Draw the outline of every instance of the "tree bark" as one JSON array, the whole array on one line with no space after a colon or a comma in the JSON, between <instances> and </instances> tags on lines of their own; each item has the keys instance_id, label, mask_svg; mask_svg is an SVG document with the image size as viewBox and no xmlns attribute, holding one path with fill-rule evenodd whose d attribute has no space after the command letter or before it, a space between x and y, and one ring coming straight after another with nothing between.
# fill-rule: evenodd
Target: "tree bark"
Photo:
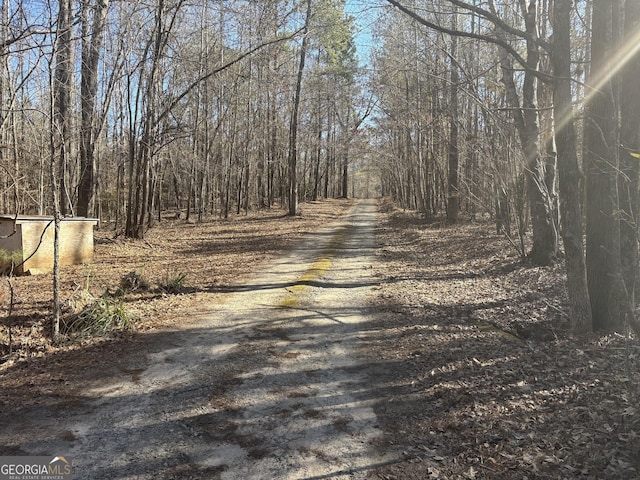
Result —
<instances>
[{"instance_id":1,"label":"tree bark","mask_svg":"<svg viewBox=\"0 0 640 480\"><path fill-rule=\"evenodd\" d=\"M525 30L531 37L527 42L527 65L529 69L525 72L523 88L523 112L525 127L524 143L523 147L526 159L527 189L532 221L533 244L528 256L535 265L548 265L556 258L558 251L558 237L552 217L550 196L545 179L543 166L538 143L540 135L539 131L537 89L537 80L533 72L539 68L540 60L539 48L536 43L538 26L537 0L530 0L528 7L523 3L522 11L525 16Z\"/></svg>"},{"instance_id":2,"label":"tree bark","mask_svg":"<svg viewBox=\"0 0 640 480\"><path fill-rule=\"evenodd\" d=\"M592 53L591 78L587 80L586 94L587 102L585 128L585 159L587 172L586 241L587 274L594 329L606 331L623 331L627 320L628 298L623 281L620 251L620 220L618 206L618 150L619 146L618 93L615 81L613 60L617 44L615 37L618 0L595 0L593 6L591 49Z\"/></svg>"},{"instance_id":3,"label":"tree bark","mask_svg":"<svg viewBox=\"0 0 640 480\"><path fill-rule=\"evenodd\" d=\"M555 0L553 9L554 15L554 43L552 49L552 60L555 78L553 91L555 124L561 216L563 220L562 238L564 243L567 278L567 290L573 333L580 334L592 331L592 319L586 273L583 240L581 173L579 167L577 151L577 139L572 101L571 82L571 14L572 0Z\"/></svg>"},{"instance_id":4,"label":"tree bark","mask_svg":"<svg viewBox=\"0 0 640 480\"><path fill-rule=\"evenodd\" d=\"M81 117L80 162L80 181L78 189L78 196L77 215L85 217L89 216L90 209L94 194L95 144L97 140L99 123L96 119L95 107L98 85L98 65L109 0L98 0L93 10L93 23L89 34L89 6L83 2L82 51L81 84Z\"/></svg>"},{"instance_id":5,"label":"tree bark","mask_svg":"<svg viewBox=\"0 0 640 480\"><path fill-rule=\"evenodd\" d=\"M290 126L288 165L289 185L288 199L289 205L288 212L290 216L296 216L298 209L297 161L298 145L297 147L298 124L299 107L308 41L309 24L311 15L312 0L307 0L307 7L301 48L293 106L293 111Z\"/></svg>"},{"instance_id":6,"label":"tree bark","mask_svg":"<svg viewBox=\"0 0 640 480\"><path fill-rule=\"evenodd\" d=\"M514 78L513 63L507 51L501 48L501 64L503 76L502 80L506 89L507 102L512 109L516 128L519 136L522 150L525 160L526 191L531 215L532 233L532 246L528 256L535 265L549 265L557 255L558 247L558 238L550 207L549 195L544 177L539 146L539 129L536 87L537 79L533 72L539 68L540 53L536 42L538 25L537 0L530 0L528 7L525 1L521 0L521 8L525 21L525 29L531 38L527 43L526 65L528 69L524 74L521 106Z\"/></svg>"},{"instance_id":7,"label":"tree bark","mask_svg":"<svg viewBox=\"0 0 640 480\"><path fill-rule=\"evenodd\" d=\"M68 194L67 177L67 165L71 152L71 116L72 112L71 97L71 87L73 67L73 50L72 41L73 19L73 0L61 0L59 4L58 25L56 36L56 63L53 87L53 98L54 108L53 112L54 124L54 134L57 135L56 149L58 172L58 199L60 212L63 216L70 212L72 205Z\"/></svg>"},{"instance_id":8,"label":"tree bark","mask_svg":"<svg viewBox=\"0 0 640 480\"><path fill-rule=\"evenodd\" d=\"M450 126L448 148L448 195L446 213L448 223L456 223L459 212L459 181L458 177L459 161L459 149L458 140L459 134L458 115L459 105L458 84L460 80L459 76L457 60L458 48L458 38L454 35L451 39L450 70ZM455 11L452 16L452 30L457 30L457 14Z\"/></svg>"},{"instance_id":9,"label":"tree bark","mask_svg":"<svg viewBox=\"0 0 640 480\"><path fill-rule=\"evenodd\" d=\"M640 261L638 251L638 226L640 210L640 158L640 95L638 95L638 82L640 78L640 51L636 50L625 65L620 73L621 98L625 100L620 105L621 112L620 149L620 177L619 181L621 224L621 256L624 260L623 267L623 276L631 304L635 305L638 298L638 265ZM640 32L640 2L627 0L625 10L624 37L622 50L634 48L638 41L638 32Z\"/></svg>"}]
</instances>

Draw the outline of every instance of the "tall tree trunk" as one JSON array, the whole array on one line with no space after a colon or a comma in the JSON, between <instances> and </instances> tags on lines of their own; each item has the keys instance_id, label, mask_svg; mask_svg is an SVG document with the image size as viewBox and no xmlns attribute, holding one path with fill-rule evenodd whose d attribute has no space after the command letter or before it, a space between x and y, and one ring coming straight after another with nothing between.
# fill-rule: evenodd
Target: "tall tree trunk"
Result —
<instances>
[{"instance_id":1,"label":"tall tree trunk","mask_svg":"<svg viewBox=\"0 0 640 480\"><path fill-rule=\"evenodd\" d=\"M67 165L71 152L71 116L72 112L71 97L71 84L73 76L73 50L72 41L73 19L73 0L61 0L59 4L58 29L56 36L56 63L53 90L54 100L54 130L59 139L56 143L58 160L58 184L59 192L58 199L61 216L70 212L72 206L68 192L67 177Z\"/></svg>"},{"instance_id":2,"label":"tall tree trunk","mask_svg":"<svg viewBox=\"0 0 640 480\"><path fill-rule=\"evenodd\" d=\"M61 307L60 290L60 234L61 214L60 205L58 199L59 193L57 189L58 183L56 177L56 162L55 149L52 149L49 171L53 210L54 224L53 258L52 287L52 337L54 342L58 340L60 332ZM48 224L46 228L50 228Z\"/></svg>"},{"instance_id":3,"label":"tall tree trunk","mask_svg":"<svg viewBox=\"0 0 640 480\"><path fill-rule=\"evenodd\" d=\"M538 144L539 140L538 104L537 99L537 79L532 72L539 68L540 56L537 45L534 40L527 40L527 65L530 70L525 72L523 88L523 112L525 131L523 138L527 173L527 189L532 221L533 242L529 257L535 265L549 265L557 255L558 249L558 237L552 215L550 196L545 179L544 168ZM537 0L530 0L528 7L523 3L522 9L525 16L525 24L526 30L533 38L537 38L538 27Z\"/></svg>"},{"instance_id":4,"label":"tall tree trunk","mask_svg":"<svg viewBox=\"0 0 640 480\"><path fill-rule=\"evenodd\" d=\"M333 170L335 165L337 132L336 109L335 100L328 106L327 121L328 121L327 128L327 137L328 145L326 155L323 177L324 177L323 190L323 198L328 199Z\"/></svg>"},{"instance_id":5,"label":"tall tree trunk","mask_svg":"<svg viewBox=\"0 0 640 480\"><path fill-rule=\"evenodd\" d=\"M587 274L594 329L608 331L623 331L628 311L628 299L623 282L620 252L620 221L618 205L618 150L619 146L618 93L615 81L613 61L617 45L615 37L620 6L618 0L594 0L593 10L591 47L592 51L591 78L587 80L587 103L585 127L585 158L587 171L586 246Z\"/></svg>"},{"instance_id":6,"label":"tall tree trunk","mask_svg":"<svg viewBox=\"0 0 640 480\"><path fill-rule=\"evenodd\" d=\"M312 200L317 201L318 197L321 178L320 171L320 166L322 155L322 143L323 133L322 126L323 122L321 109L319 104L317 113L318 117L317 122L317 142L315 156L313 178L313 189Z\"/></svg>"},{"instance_id":7,"label":"tall tree trunk","mask_svg":"<svg viewBox=\"0 0 640 480\"><path fill-rule=\"evenodd\" d=\"M136 152L137 148L137 126L135 118L135 114L137 114L137 106L133 106L131 101L128 102L129 114L129 131L127 135L128 139L128 149L127 153L128 159L127 183L128 189L126 194L127 198L126 204L125 235L130 238L134 238L135 220L137 214L136 210L135 193L139 191L139 173L140 165L136 160L137 156ZM132 88L129 84L128 91ZM129 78L128 83L132 82ZM140 79L143 77L140 74Z\"/></svg>"},{"instance_id":8,"label":"tall tree trunk","mask_svg":"<svg viewBox=\"0 0 640 480\"><path fill-rule=\"evenodd\" d=\"M554 86L553 90L559 185L560 209L563 222L562 237L565 249L567 280L567 289L572 327L573 331L579 334L592 330L592 320L586 273L583 240L581 173L579 167L577 151L577 138L574 120L571 85L571 16L572 0L555 0L553 9L554 13L554 41L552 49L552 60L554 71Z\"/></svg>"},{"instance_id":9,"label":"tall tree trunk","mask_svg":"<svg viewBox=\"0 0 640 480\"><path fill-rule=\"evenodd\" d=\"M268 190L267 194L268 200L268 206L270 209L273 205L275 200L275 176L276 166L278 159L277 150L278 152L278 136L275 93L270 96L269 115L269 143L268 166Z\"/></svg>"},{"instance_id":10,"label":"tall tree trunk","mask_svg":"<svg viewBox=\"0 0 640 480\"><path fill-rule=\"evenodd\" d=\"M521 8L525 21L525 29L532 38L527 41L527 70L524 77L521 106L514 78L513 60L505 50L501 48L501 65L508 104L512 109L515 123L525 160L526 187L532 223L532 246L529 257L535 265L549 265L557 255L558 245L558 238L550 207L549 194L546 185L541 157L538 144L539 140L539 130L536 88L537 80L533 72L539 68L540 53L536 42L538 27L537 0L530 0L528 7L525 1L521 0Z\"/></svg>"},{"instance_id":11,"label":"tall tree trunk","mask_svg":"<svg viewBox=\"0 0 640 480\"><path fill-rule=\"evenodd\" d=\"M98 127L95 109L98 85L98 66L103 35L109 0L98 0L93 10L93 22L90 29L89 24L89 7L87 3L83 3L82 28L81 107L80 172L80 181L78 189L78 196L77 215L88 217L94 193L94 179L95 161L94 154L98 133Z\"/></svg>"},{"instance_id":12,"label":"tall tree trunk","mask_svg":"<svg viewBox=\"0 0 640 480\"><path fill-rule=\"evenodd\" d=\"M621 255L624 260L623 267L623 276L627 290L630 296L630 301L633 306L638 298L638 264L640 260L638 253L638 229L640 210L640 158L640 96L638 92L638 82L640 78L640 52L636 49L623 68L620 75L621 98L625 100L620 104L621 111L620 152L620 169L621 173L619 182L621 222ZM633 48L638 44L638 38L640 30L640 1L626 0L623 51Z\"/></svg>"},{"instance_id":13,"label":"tall tree trunk","mask_svg":"<svg viewBox=\"0 0 640 480\"><path fill-rule=\"evenodd\" d=\"M141 135L139 139L134 136L130 136L130 142L139 142L138 146L130 145L130 160L135 166L130 166L132 173L129 187L130 191L127 220L126 236L140 239L144 237L150 202L151 188L151 170L153 136L157 121L156 100L156 81L162 53L168 37L166 29L171 28L165 25L165 0L159 0L156 8L153 38L148 46L151 50L150 67L146 79L141 71L137 95L142 95L145 106L141 129ZM134 125L137 121L134 116L131 121ZM142 83L145 87L142 92Z\"/></svg>"},{"instance_id":14,"label":"tall tree trunk","mask_svg":"<svg viewBox=\"0 0 640 480\"><path fill-rule=\"evenodd\" d=\"M49 157L49 180L51 192L51 199L54 221L53 262L52 297L52 328L51 335L54 342L58 340L60 331L61 304L60 299L60 237L60 222L62 215L62 207L59 197L61 193L59 181L56 177L56 172L61 170L58 162L66 162L64 143L66 143L65 133L68 133L64 125L68 122L68 105L70 85L64 82L70 81L70 67L66 62L70 60L69 56L70 42L70 31L71 25L63 22L70 19L70 12L65 9L71 8L70 3L61 2L59 19L68 28L57 31L54 46L56 50L56 68L51 82L50 125L49 144L50 148ZM50 228L49 224L44 228Z\"/></svg>"},{"instance_id":15,"label":"tall tree trunk","mask_svg":"<svg viewBox=\"0 0 640 480\"><path fill-rule=\"evenodd\" d=\"M450 127L448 149L448 194L446 214L448 223L456 223L459 212L459 171L459 148L458 144L459 128L459 120L458 116L459 104L458 86L459 80L458 64L457 63L458 41L457 36L452 36L451 41L450 70L450 77L451 81L450 92ZM455 11L452 16L452 30L457 30L457 14Z\"/></svg>"},{"instance_id":16,"label":"tall tree trunk","mask_svg":"<svg viewBox=\"0 0 640 480\"><path fill-rule=\"evenodd\" d=\"M348 198L348 174L349 168L348 170L349 158L349 146L348 144L343 147L344 149L342 156L342 161L341 184L341 197L345 199Z\"/></svg>"},{"instance_id":17,"label":"tall tree trunk","mask_svg":"<svg viewBox=\"0 0 640 480\"><path fill-rule=\"evenodd\" d=\"M9 2L3 0L0 10L0 46L0 82L0 143L6 146L9 142L9 121L10 116L9 112L9 96L10 82L9 73L10 57L8 47L3 46L9 39L10 24L9 23ZM13 210L9 204L8 197L8 192L10 189L10 185L8 176L3 176L1 187L3 192L0 196L0 210L4 212L9 212L14 211L18 213L17 208ZM4 164L8 157L4 149L0 149L0 164ZM16 186L14 183L13 188L15 192Z\"/></svg>"},{"instance_id":18,"label":"tall tree trunk","mask_svg":"<svg viewBox=\"0 0 640 480\"><path fill-rule=\"evenodd\" d=\"M289 215L293 216L297 214L298 206L297 163L297 157L298 149L297 144L299 108L302 84L308 41L308 33L311 14L312 0L307 0L307 7L303 32L303 36L300 54L300 59L298 69L296 87L293 106L293 110L290 127L288 166L289 172L289 190L288 195L289 207L288 209Z\"/></svg>"}]
</instances>

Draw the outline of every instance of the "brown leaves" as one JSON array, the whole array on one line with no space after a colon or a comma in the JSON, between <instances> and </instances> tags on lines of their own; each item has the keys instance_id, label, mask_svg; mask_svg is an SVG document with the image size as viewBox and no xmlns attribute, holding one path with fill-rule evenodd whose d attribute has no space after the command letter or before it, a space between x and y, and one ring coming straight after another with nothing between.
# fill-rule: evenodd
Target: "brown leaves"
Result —
<instances>
[{"instance_id":1,"label":"brown leaves","mask_svg":"<svg viewBox=\"0 0 640 480\"><path fill-rule=\"evenodd\" d=\"M382 284L380 303L392 306L397 313L379 320L374 349L369 354L388 370L387 375L395 380L395 388L388 388L380 401L395 407L376 410L384 425L406 433L393 436L393 442L408 447L422 444L428 449L421 453L425 463L432 464L434 450L439 456L436 475L418 462L384 469L385 474L401 471L405 478L439 478L542 479L551 478L620 479L640 477L640 422L638 406L640 378L640 347L635 340L617 336L589 339L578 344L568 336L562 265L548 268L532 268L519 264L502 239L490 233L490 225L463 225L432 230L427 226L415 229L416 219L398 214L379 238L386 255L379 257L380 278L392 272L396 280ZM410 245L403 241L404 231L409 231Z\"/></svg>"}]
</instances>

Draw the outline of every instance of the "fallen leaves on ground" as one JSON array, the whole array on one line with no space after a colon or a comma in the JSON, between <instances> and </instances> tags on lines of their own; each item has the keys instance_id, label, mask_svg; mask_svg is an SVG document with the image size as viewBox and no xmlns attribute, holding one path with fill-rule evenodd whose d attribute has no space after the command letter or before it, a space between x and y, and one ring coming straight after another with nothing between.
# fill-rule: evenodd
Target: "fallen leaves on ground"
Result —
<instances>
[{"instance_id":1,"label":"fallen leaves on ground","mask_svg":"<svg viewBox=\"0 0 640 480\"><path fill-rule=\"evenodd\" d=\"M511 251L505 239L493 233L491 224L471 223L454 226L427 224L411 213L389 212L380 228L377 270L381 283L378 294L380 313L371 335L360 351L375 367L371 381L383 390L375 410L386 434L380 448L399 448L405 453L403 461L375 470L373 478L421 479L426 478L546 479L550 478L629 479L640 477L640 420L638 398L640 344L630 337L613 336L572 339L568 330L562 264L546 268L529 266Z\"/></svg>"},{"instance_id":2,"label":"fallen leaves on ground","mask_svg":"<svg viewBox=\"0 0 640 480\"><path fill-rule=\"evenodd\" d=\"M381 214L375 270L379 284L375 289L375 320L361 333L360 355L368 361L370 396L384 434L375 446L398 452L399 462L371 468L370 477L385 479L630 479L640 477L640 409L638 401L640 374L640 347L636 339L620 336L570 338L561 264L544 269L523 263L505 239L493 233L490 223L468 223L456 226L427 224L414 215L395 211L387 205ZM51 275L15 278L13 314L7 317L10 288L5 281L0 289L3 310L0 325L0 404L42 404L48 401L73 401L73 385L100 381L96 374L124 368L149 348L148 333L179 328L229 291L259 265L295 244L302 235L340 216L351 206L349 201L327 201L305 206L301 217L286 218L277 210L195 224L168 220L149 232L145 240L126 240L106 227L96 234L96 253L93 265L62 268L62 299L69 299L87 287L95 297L121 288L121 279L133 272L145 278L149 286L126 293L127 306L139 317L135 332L105 339L87 339L54 347L48 335L51 294Z\"/></svg>"}]
</instances>

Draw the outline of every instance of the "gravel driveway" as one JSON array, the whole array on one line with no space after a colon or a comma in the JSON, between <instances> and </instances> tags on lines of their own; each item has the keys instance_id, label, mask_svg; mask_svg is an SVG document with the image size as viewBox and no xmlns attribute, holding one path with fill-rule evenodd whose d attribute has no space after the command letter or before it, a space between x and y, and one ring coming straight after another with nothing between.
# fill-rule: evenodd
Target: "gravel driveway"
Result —
<instances>
[{"instance_id":1,"label":"gravel driveway","mask_svg":"<svg viewBox=\"0 0 640 480\"><path fill-rule=\"evenodd\" d=\"M78 395L71 401L21 408L18 415L1 414L0 445L14 445L14 454L63 455L73 461L75 478L96 480L101 479L351 479L364 478L375 466L394 461L377 453L372 445L380 435L363 366L355 355L356 343L365 335L372 313L369 300L375 284L371 269L376 207L374 202L358 202L343 220L320 228L293 251L271 263L243 284L229 287L222 305L201 305L200 311L187 313L199 319L187 327L157 334L146 353L135 356L119 374L101 381L101 372L96 370L93 381L74 388Z\"/></svg>"}]
</instances>

